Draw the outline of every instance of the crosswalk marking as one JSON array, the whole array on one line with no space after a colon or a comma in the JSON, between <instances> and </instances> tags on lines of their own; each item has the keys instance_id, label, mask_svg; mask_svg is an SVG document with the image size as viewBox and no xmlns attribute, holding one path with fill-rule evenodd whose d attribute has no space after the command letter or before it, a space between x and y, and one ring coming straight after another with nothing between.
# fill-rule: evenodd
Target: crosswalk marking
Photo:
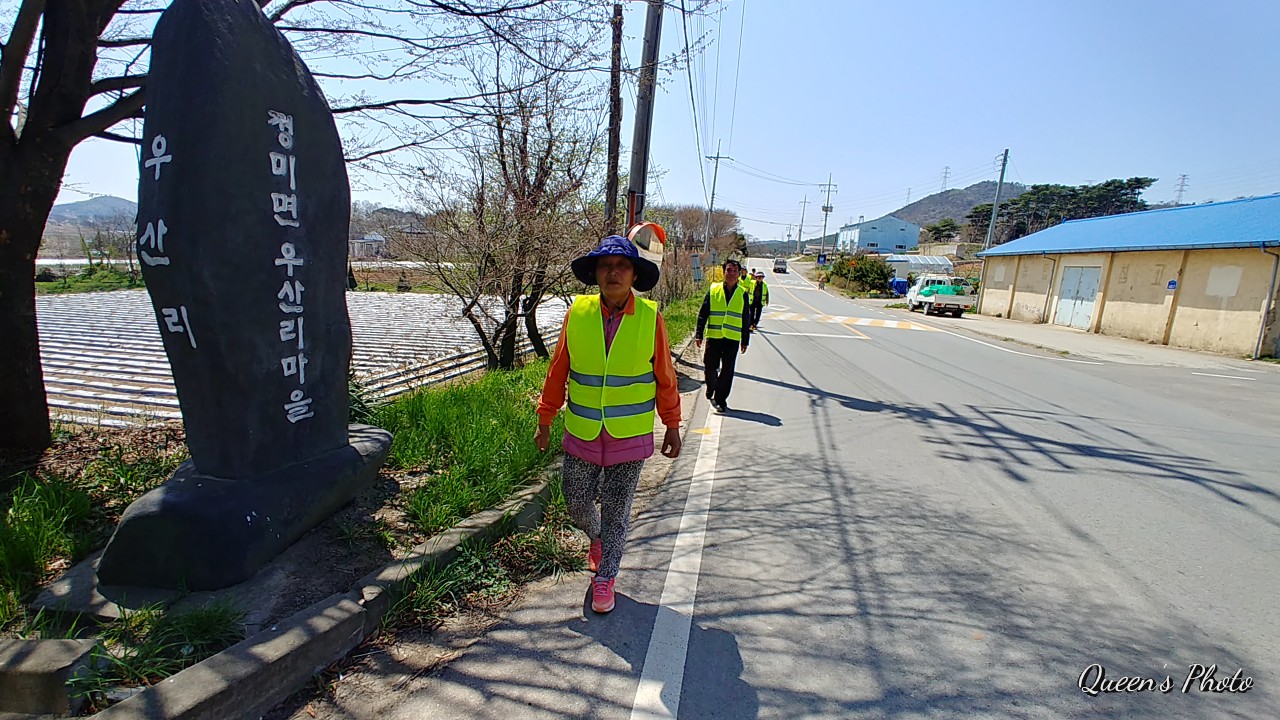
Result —
<instances>
[{"instance_id":1,"label":"crosswalk marking","mask_svg":"<svg viewBox=\"0 0 1280 720\"><path fill-rule=\"evenodd\" d=\"M849 326L855 326L913 330L928 332L938 332L935 328L909 321L904 321L830 315L822 314L807 314L791 312L771 312L766 315L767 318L776 320L798 322L805 321L842 324Z\"/></svg>"}]
</instances>

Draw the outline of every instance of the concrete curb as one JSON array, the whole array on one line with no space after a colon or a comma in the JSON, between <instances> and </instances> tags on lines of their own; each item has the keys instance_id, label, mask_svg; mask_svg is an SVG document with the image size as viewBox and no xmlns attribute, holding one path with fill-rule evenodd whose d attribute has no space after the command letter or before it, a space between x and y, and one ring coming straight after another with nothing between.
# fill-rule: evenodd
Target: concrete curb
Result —
<instances>
[{"instance_id":1,"label":"concrete curb","mask_svg":"<svg viewBox=\"0 0 1280 720\"><path fill-rule=\"evenodd\" d=\"M177 719L188 720L225 720L229 718L257 718L302 688L310 678L347 655L381 627L395 600L408 590L417 572L447 565L457 557L464 543L471 541L491 542L515 529L537 526L551 497L550 479L555 470L547 469L539 483L519 491L500 506L476 514L416 547L409 558L391 563L355 582L348 592L332 595L219 653L93 716L105 720Z\"/></svg>"}]
</instances>

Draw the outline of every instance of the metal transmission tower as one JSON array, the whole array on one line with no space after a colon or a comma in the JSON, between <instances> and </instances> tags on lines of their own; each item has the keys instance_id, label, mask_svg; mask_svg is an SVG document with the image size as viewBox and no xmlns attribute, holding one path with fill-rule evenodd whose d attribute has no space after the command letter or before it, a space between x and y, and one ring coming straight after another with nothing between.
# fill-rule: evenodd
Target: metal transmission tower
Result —
<instances>
[{"instance_id":1,"label":"metal transmission tower","mask_svg":"<svg viewBox=\"0 0 1280 720\"><path fill-rule=\"evenodd\" d=\"M1178 183L1176 188L1175 205L1181 205L1184 194L1187 188L1187 183L1188 175L1183 174L1178 177Z\"/></svg>"},{"instance_id":2,"label":"metal transmission tower","mask_svg":"<svg viewBox=\"0 0 1280 720\"><path fill-rule=\"evenodd\" d=\"M945 166L942 174L942 178L941 191L945 192L947 188L947 184L951 173L949 166Z\"/></svg>"},{"instance_id":3,"label":"metal transmission tower","mask_svg":"<svg viewBox=\"0 0 1280 720\"><path fill-rule=\"evenodd\" d=\"M835 187L831 181L833 175L829 174L829 182L818 187L826 187L826 203L822 206L823 218L823 228L820 242L821 244L820 255L825 255L826 250L825 243L828 218L833 209L830 200L831 193Z\"/></svg>"},{"instance_id":4,"label":"metal transmission tower","mask_svg":"<svg viewBox=\"0 0 1280 720\"><path fill-rule=\"evenodd\" d=\"M707 159L714 160L713 182L711 188L710 201L707 215L706 230L704 238L704 251L709 250L709 242L711 234L712 221L714 210L714 202L716 191L716 183L718 175L718 167L720 159L726 159L733 160L729 156L720 156L720 143L718 140L717 145L717 153L713 156L705 156Z\"/></svg>"},{"instance_id":5,"label":"metal transmission tower","mask_svg":"<svg viewBox=\"0 0 1280 720\"><path fill-rule=\"evenodd\" d=\"M988 229L984 243L984 250L989 248L993 239L993 235L996 224L1000 200L1000 195L1005 176L1008 160L1009 150L1005 149L1002 156L1000 176L996 188L992 211Z\"/></svg>"}]
</instances>

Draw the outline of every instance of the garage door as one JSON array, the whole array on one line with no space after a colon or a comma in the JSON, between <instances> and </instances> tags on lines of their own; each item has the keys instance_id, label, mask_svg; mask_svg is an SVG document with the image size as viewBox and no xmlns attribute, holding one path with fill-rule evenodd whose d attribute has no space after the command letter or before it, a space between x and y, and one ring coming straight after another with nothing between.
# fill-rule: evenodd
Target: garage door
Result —
<instances>
[{"instance_id":1,"label":"garage door","mask_svg":"<svg viewBox=\"0 0 1280 720\"><path fill-rule=\"evenodd\" d=\"M1064 267L1058 303L1054 323L1082 329L1088 329L1092 316L1100 279L1101 267Z\"/></svg>"}]
</instances>

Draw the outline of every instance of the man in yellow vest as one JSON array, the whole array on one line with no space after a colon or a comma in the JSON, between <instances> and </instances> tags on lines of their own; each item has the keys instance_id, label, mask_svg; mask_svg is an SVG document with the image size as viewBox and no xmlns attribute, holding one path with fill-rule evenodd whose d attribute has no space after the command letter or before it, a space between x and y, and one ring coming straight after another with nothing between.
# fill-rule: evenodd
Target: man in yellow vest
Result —
<instances>
[{"instance_id":1,"label":"man in yellow vest","mask_svg":"<svg viewBox=\"0 0 1280 720\"><path fill-rule=\"evenodd\" d=\"M746 352L749 342L751 305L745 289L739 280L742 269L738 261L730 259L723 263L724 282L713 284L707 293L699 313L695 337L697 346L704 349L704 368L706 379L706 394L716 412L722 414L728 411L727 398L731 390L737 355Z\"/></svg>"},{"instance_id":2,"label":"man in yellow vest","mask_svg":"<svg viewBox=\"0 0 1280 720\"><path fill-rule=\"evenodd\" d=\"M655 302L635 297L632 290L652 290L659 277L659 266L641 256L629 238L611 236L602 240L596 249L572 262L573 274L586 285L600 285L600 294L578 295L567 314L538 405L539 425L534 438L540 452L549 449L551 424L567 398L562 479L570 518L591 540L587 563L595 575L592 581L592 609L600 614L610 612L615 605L614 584L620 567L634 495L644 461L653 454L655 412L666 427L661 454L675 458L683 446L679 430L681 418L680 397L665 324Z\"/></svg>"}]
</instances>

